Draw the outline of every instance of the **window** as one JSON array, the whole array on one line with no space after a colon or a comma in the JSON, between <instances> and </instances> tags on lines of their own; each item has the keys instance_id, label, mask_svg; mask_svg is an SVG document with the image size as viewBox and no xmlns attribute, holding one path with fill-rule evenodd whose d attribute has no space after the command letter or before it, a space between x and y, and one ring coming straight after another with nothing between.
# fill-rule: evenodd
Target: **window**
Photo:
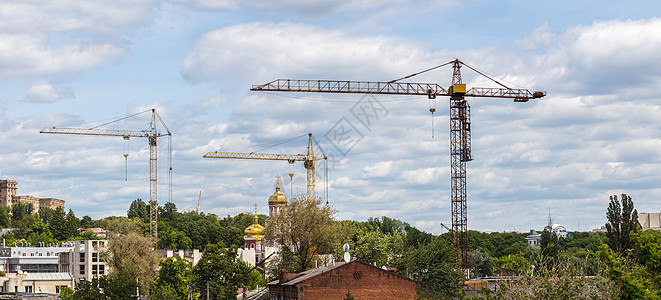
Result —
<instances>
[{"instance_id":1,"label":"window","mask_svg":"<svg viewBox=\"0 0 661 300\"><path fill-rule=\"evenodd\" d=\"M79 259L81 263L84 262L85 262L85 253L79 253Z\"/></svg>"},{"instance_id":2,"label":"window","mask_svg":"<svg viewBox=\"0 0 661 300\"><path fill-rule=\"evenodd\" d=\"M99 275L104 275L105 267L104 265L99 265Z\"/></svg>"},{"instance_id":3,"label":"window","mask_svg":"<svg viewBox=\"0 0 661 300\"><path fill-rule=\"evenodd\" d=\"M32 293L33 291L33 287L31 286L26 286L24 287L25 289L25 293Z\"/></svg>"},{"instance_id":4,"label":"window","mask_svg":"<svg viewBox=\"0 0 661 300\"><path fill-rule=\"evenodd\" d=\"M82 275L85 275L85 265L80 265L80 273L78 274Z\"/></svg>"},{"instance_id":5,"label":"window","mask_svg":"<svg viewBox=\"0 0 661 300\"><path fill-rule=\"evenodd\" d=\"M92 262L98 262L98 253L92 253Z\"/></svg>"}]
</instances>

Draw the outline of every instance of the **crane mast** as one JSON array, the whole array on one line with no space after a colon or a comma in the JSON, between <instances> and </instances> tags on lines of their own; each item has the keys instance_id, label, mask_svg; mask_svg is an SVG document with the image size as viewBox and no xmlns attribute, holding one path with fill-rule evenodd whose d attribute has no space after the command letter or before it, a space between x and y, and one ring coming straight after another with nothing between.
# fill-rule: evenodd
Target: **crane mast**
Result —
<instances>
[{"instance_id":1,"label":"crane mast","mask_svg":"<svg viewBox=\"0 0 661 300\"><path fill-rule=\"evenodd\" d=\"M99 136L118 136L127 139L133 137L147 138L150 150L150 161L149 159L150 174L150 236L155 246L158 240L157 219L158 206L157 195L157 138L167 136L171 137L171 133L163 121L153 108L151 110L152 114L148 129L146 130L114 130L94 128L70 128L46 127L39 133L54 134L86 135ZM166 133L159 132L157 126L158 120L166 130Z\"/></svg>"},{"instance_id":2,"label":"crane mast","mask_svg":"<svg viewBox=\"0 0 661 300\"><path fill-rule=\"evenodd\" d=\"M547 92L539 91L530 91L526 89L512 89L460 61L456 60L402 78L386 82L364 81L279 79L260 85L253 85L252 91L308 92L331 93L380 94L405 95L415 95L426 96L430 99L434 99L438 96L450 96L450 144L451 166L451 202L453 246L458 250L458 263L463 269L466 265L468 235L467 218L466 163L473 160L471 152L471 134L470 107L465 97L495 98L507 98L512 99L516 102L526 102L532 99L537 99L545 96ZM398 81L450 64L453 68L452 85L447 89L435 83L407 83ZM500 88L483 88L473 87L467 90L462 81L461 70L463 65L501 86Z\"/></svg>"},{"instance_id":3,"label":"crane mast","mask_svg":"<svg viewBox=\"0 0 661 300\"><path fill-rule=\"evenodd\" d=\"M221 152L217 151L209 152L202 157L207 158L224 158L243 159L266 160L282 160L287 161L291 164L297 161L302 161L307 172L307 186L306 193L307 199L316 199L316 190L315 185L316 179L315 166L317 160L327 159L327 157L315 157L314 153L312 135L310 132L308 135L308 141L307 152L304 154L267 154L255 153L227 152Z\"/></svg>"}]
</instances>

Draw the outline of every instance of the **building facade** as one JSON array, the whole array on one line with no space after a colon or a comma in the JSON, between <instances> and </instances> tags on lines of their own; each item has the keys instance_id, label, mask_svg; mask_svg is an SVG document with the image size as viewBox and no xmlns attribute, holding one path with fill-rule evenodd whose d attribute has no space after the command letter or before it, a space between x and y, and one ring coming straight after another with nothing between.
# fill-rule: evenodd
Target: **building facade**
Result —
<instances>
[{"instance_id":1,"label":"building facade","mask_svg":"<svg viewBox=\"0 0 661 300\"><path fill-rule=\"evenodd\" d=\"M282 272L279 279L268 284L270 300L306 299L344 299L348 291L357 299L382 299L386 300L419 299L416 291L417 285L413 280L397 274L360 261L356 260L346 263L342 262L309 270L301 273L292 273Z\"/></svg>"},{"instance_id":2,"label":"building facade","mask_svg":"<svg viewBox=\"0 0 661 300\"><path fill-rule=\"evenodd\" d=\"M59 207L64 208L65 201L63 200L52 198L38 198L31 196L21 196L17 195L17 188L18 182L11 180L0 180L0 205L10 208L13 204L20 203L31 203L34 208L34 213L37 213L40 209L45 208L55 209Z\"/></svg>"},{"instance_id":3,"label":"building facade","mask_svg":"<svg viewBox=\"0 0 661 300\"><path fill-rule=\"evenodd\" d=\"M82 241L68 242L72 244L71 250L64 252L60 252L58 256L58 268L60 272L70 273L75 283L77 283L83 280L92 280L92 278L108 274L108 265L100 260L100 252L106 249L108 240L84 240Z\"/></svg>"},{"instance_id":4,"label":"building facade","mask_svg":"<svg viewBox=\"0 0 661 300\"><path fill-rule=\"evenodd\" d=\"M638 215L639 223L640 223L643 230L651 229L656 230L661 230L661 213L639 213Z\"/></svg>"}]
</instances>

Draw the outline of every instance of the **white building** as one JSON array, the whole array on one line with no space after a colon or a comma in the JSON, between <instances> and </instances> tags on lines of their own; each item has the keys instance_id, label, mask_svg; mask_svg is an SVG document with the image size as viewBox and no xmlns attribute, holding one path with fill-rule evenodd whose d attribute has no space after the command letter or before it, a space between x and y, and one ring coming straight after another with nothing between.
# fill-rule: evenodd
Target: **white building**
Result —
<instances>
[{"instance_id":1,"label":"white building","mask_svg":"<svg viewBox=\"0 0 661 300\"><path fill-rule=\"evenodd\" d=\"M58 267L60 272L70 273L76 283L82 280L92 280L92 278L108 274L108 267L106 263L101 261L99 255L100 252L106 249L108 240L86 240L72 242L72 248L68 251L59 253Z\"/></svg>"},{"instance_id":2,"label":"white building","mask_svg":"<svg viewBox=\"0 0 661 300\"><path fill-rule=\"evenodd\" d=\"M534 230L530 230L530 234L524 238L526 239L526 240L529 245L539 245L541 241L541 234L537 232Z\"/></svg>"},{"instance_id":3,"label":"white building","mask_svg":"<svg viewBox=\"0 0 661 300\"><path fill-rule=\"evenodd\" d=\"M67 253L73 249L73 245L66 243L53 245L45 245L45 247L0 247L0 271L5 272L5 276L0 277L0 292L39 293L59 293L60 289L65 286L73 288L73 278L69 273L63 272L59 272L58 261L60 253Z\"/></svg>"}]
</instances>

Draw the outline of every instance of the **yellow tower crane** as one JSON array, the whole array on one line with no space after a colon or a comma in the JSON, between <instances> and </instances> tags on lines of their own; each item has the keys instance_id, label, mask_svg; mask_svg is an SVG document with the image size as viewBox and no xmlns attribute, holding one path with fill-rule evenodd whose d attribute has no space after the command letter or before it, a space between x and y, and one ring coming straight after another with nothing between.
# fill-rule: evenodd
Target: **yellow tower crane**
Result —
<instances>
[{"instance_id":1,"label":"yellow tower crane","mask_svg":"<svg viewBox=\"0 0 661 300\"><path fill-rule=\"evenodd\" d=\"M171 133L161 118L156 112L155 109L151 109L151 119L148 130L119 130L99 129L98 127L129 118L150 111L148 110L91 128L69 128L47 127L40 131L40 133L53 134L91 135L94 136L117 136L122 137L126 140L132 137L148 138L150 149L150 235L153 243L156 245L158 236L157 231L157 213L158 209L157 194L157 138L165 136L171 137ZM157 119L166 131L164 132L159 132L157 126ZM170 166L169 171L173 170ZM129 155L125 154L125 158Z\"/></svg>"},{"instance_id":2,"label":"yellow tower crane","mask_svg":"<svg viewBox=\"0 0 661 300\"><path fill-rule=\"evenodd\" d=\"M315 162L327 158L326 156L322 157L315 157L314 153L312 135L310 132L308 135L309 138L307 150L307 154L272 154L250 153L228 152L217 152L219 151L209 152L202 157L207 158L221 158L244 159L267 160L282 160L287 161L291 164L297 161L304 161L304 166L307 170L307 199L316 199L315 182Z\"/></svg>"}]
</instances>

